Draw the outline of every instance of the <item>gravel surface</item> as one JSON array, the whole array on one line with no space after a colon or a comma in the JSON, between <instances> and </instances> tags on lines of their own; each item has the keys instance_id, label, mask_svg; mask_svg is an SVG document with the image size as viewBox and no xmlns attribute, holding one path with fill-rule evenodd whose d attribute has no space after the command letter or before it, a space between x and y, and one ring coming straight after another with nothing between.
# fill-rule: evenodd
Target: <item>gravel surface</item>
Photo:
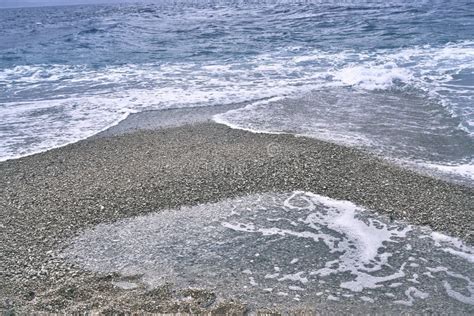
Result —
<instances>
[{"instance_id":1,"label":"gravel surface","mask_svg":"<svg viewBox=\"0 0 474 316\"><path fill-rule=\"evenodd\" d=\"M205 290L175 289L171 284L152 290L141 287L127 291L112 284L126 281L117 274L95 275L72 266L57 257L65 242L85 228L98 224L165 209L208 202L259 192L305 190L338 199L347 200L413 224L425 225L473 243L474 189L444 182L393 166L358 150L309 139L287 135L252 134L213 123L201 123L153 131L140 131L124 135L89 139L61 148L20 159L0 163L0 310L24 313L34 311L103 311L191 312L240 313L246 310L241 302L221 301L216 293ZM364 313L377 310L377 306L340 306L336 304L318 307L320 311Z\"/></svg>"}]
</instances>

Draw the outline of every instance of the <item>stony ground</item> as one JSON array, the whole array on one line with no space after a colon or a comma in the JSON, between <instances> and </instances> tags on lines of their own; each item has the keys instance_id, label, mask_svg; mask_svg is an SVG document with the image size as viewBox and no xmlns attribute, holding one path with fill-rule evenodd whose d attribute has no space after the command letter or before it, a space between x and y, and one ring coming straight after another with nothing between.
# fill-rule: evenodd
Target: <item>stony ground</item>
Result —
<instances>
[{"instance_id":1,"label":"stony ground","mask_svg":"<svg viewBox=\"0 0 474 316\"><path fill-rule=\"evenodd\" d=\"M30 157L0 163L0 311L24 313L33 311L56 312L100 311L105 312L206 312L240 314L246 310L244 302L223 301L218 294L205 290L177 289L168 284L153 290L141 287L130 291L114 287L111 281L123 280L118 274L94 275L64 262L56 256L68 240L82 229L98 224L159 210L220 200L252 193L276 191L305 190L339 199L349 200L393 217L416 224L425 225L473 243L474 189L448 183L396 167L359 151L315 140L284 135L266 135L234 130L212 122L153 131L140 131L125 135L91 139ZM370 312L373 307L357 306L320 306L318 311L355 312Z\"/></svg>"}]
</instances>

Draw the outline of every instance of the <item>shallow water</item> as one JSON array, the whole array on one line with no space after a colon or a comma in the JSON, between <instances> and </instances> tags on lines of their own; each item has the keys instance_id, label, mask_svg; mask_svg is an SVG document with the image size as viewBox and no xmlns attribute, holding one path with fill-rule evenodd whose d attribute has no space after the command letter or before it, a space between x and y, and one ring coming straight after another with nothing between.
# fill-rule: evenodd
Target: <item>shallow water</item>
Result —
<instances>
[{"instance_id":1,"label":"shallow water","mask_svg":"<svg viewBox=\"0 0 474 316\"><path fill-rule=\"evenodd\" d=\"M214 116L214 120L232 127L257 132L288 133L316 138L345 145L362 148L418 169L426 168L430 173L434 170L445 172L445 178L457 179L466 184L472 184L474 179L474 166L472 162L474 143L474 138L458 128L459 119L444 115L446 109L435 101L423 98L414 93L404 93L389 91L356 91L343 88L332 88L322 91L314 91L299 97L278 99L258 102Z\"/></svg>"},{"instance_id":2,"label":"shallow water","mask_svg":"<svg viewBox=\"0 0 474 316\"><path fill-rule=\"evenodd\" d=\"M356 206L352 202L336 200L306 192L253 195L231 200L167 211L120 221L113 224L102 224L75 237L63 254L64 258L86 269L98 272L117 272L125 276L141 276L140 282L151 288L171 281L179 287L210 288L223 298L232 297L249 303L253 308L262 307L294 308L299 307L313 307L329 301L343 304L351 302L382 305L391 310L407 307L414 308L444 308L448 311L474 312L474 249L453 238L423 228L392 221ZM126 287L136 286L127 282Z\"/></svg>"},{"instance_id":3,"label":"shallow water","mask_svg":"<svg viewBox=\"0 0 474 316\"><path fill-rule=\"evenodd\" d=\"M270 98L291 98L283 103L271 103L274 107L248 108L235 117L227 116L227 123L241 127L250 124L257 130L293 129L301 124L308 135L337 140L359 137L373 142L369 148L387 155L407 153L408 159L472 178L473 145L474 33L474 8L469 1L424 1L414 4L407 1L337 1L326 4L316 1L241 1L231 2L209 1L163 1L158 4L123 4L4 9L0 11L0 160L18 157L60 146L91 136L121 121L131 113L172 108L222 105L243 102L252 103ZM306 103L303 117L293 100L303 97L312 90L318 102ZM334 90L344 102L334 106ZM261 115L265 122L244 119ZM322 126L322 118L337 124ZM281 111L291 114L282 122ZM341 121L349 113L349 120Z\"/></svg>"}]
</instances>

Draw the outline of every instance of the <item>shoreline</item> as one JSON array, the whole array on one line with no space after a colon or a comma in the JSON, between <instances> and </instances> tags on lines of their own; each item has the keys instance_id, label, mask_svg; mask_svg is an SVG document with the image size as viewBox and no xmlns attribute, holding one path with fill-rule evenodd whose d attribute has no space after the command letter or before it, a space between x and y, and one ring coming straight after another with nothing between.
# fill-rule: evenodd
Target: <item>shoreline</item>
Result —
<instances>
[{"instance_id":1,"label":"shoreline","mask_svg":"<svg viewBox=\"0 0 474 316\"><path fill-rule=\"evenodd\" d=\"M461 172L452 170L460 170L466 166L464 165L437 164L428 162L407 160L384 155L371 150L367 148L358 147L339 143L305 134L296 134L289 132L271 132L255 131L251 129L241 128L228 123L219 119L215 119L215 116L221 114L247 106L250 103L244 102L215 106L204 106L150 110L134 113L129 113L126 117L88 137L63 144L46 150L42 150L22 156L13 157L6 160L0 160L0 163L24 158L65 147L76 143L100 138L117 136L144 131L152 131L189 125L204 123L210 123L222 125L235 130L239 130L255 134L282 135L286 135L311 139L338 146L352 148L368 155L384 161L389 164L426 176L457 185L466 186L474 189L474 183L468 171Z\"/></svg>"},{"instance_id":2,"label":"shoreline","mask_svg":"<svg viewBox=\"0 0 474 316\"><path fill-rule=\"evenodd\" d=\"M347 200L395 219L403 220L413 224L430 226L434 230L458 237L470 244L474 243L472 232L474 196L474 188L446 182L395 166L360 150L341 146L314 139L289 135L257 134L231 128L203 119L186 125L103 135L38 154L0 163L1 200L2 212L0 223L3 231L0 238L2 257L6 258L4 271L0 274L0 283L5 285L0 291L0 297L4 298L3 310L34 311L78 310L92 306L93 299L84 294L73 300L67 298L67 289L73 285L80 288L95 287L105 282L96 276L67 265L55 256L67 240L84 229L100 224L158 211L211 202L256 193L298 190L309 191L336 199ZM117 297L117 289L110 288L105 291L112 297ZM130 310L143 310L146 299L142 305L134 307ZM95 285L86 285L92 279L99 282ZM227 310L240 310L235 304ZM173 310L165 306L162 311Z\"/></svg>"}]
</instances>

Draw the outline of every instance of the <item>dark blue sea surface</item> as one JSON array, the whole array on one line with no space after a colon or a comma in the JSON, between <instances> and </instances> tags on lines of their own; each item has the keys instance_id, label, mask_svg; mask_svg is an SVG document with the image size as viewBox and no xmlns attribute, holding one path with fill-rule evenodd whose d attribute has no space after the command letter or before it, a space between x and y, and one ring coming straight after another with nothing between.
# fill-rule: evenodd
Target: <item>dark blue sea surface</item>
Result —
<instances>
[{"instance_id":1,"label":"dark blue sea surface","mask_svg":"<svg viewBox=\"0 0 474 316\"><path fill-rule=\"evenodd\" d=\"M121 121L131 113L182 107L214 106L245 102L247 107L217 116L216 120L234 127L262 131L285 131L365 148L386 156L462 175L474 180L474 1L453 1L329 1L160 1L144 3L0 9L0 160L10 159L64 145L93 135Z\"/></svg>"}]
</instances>

